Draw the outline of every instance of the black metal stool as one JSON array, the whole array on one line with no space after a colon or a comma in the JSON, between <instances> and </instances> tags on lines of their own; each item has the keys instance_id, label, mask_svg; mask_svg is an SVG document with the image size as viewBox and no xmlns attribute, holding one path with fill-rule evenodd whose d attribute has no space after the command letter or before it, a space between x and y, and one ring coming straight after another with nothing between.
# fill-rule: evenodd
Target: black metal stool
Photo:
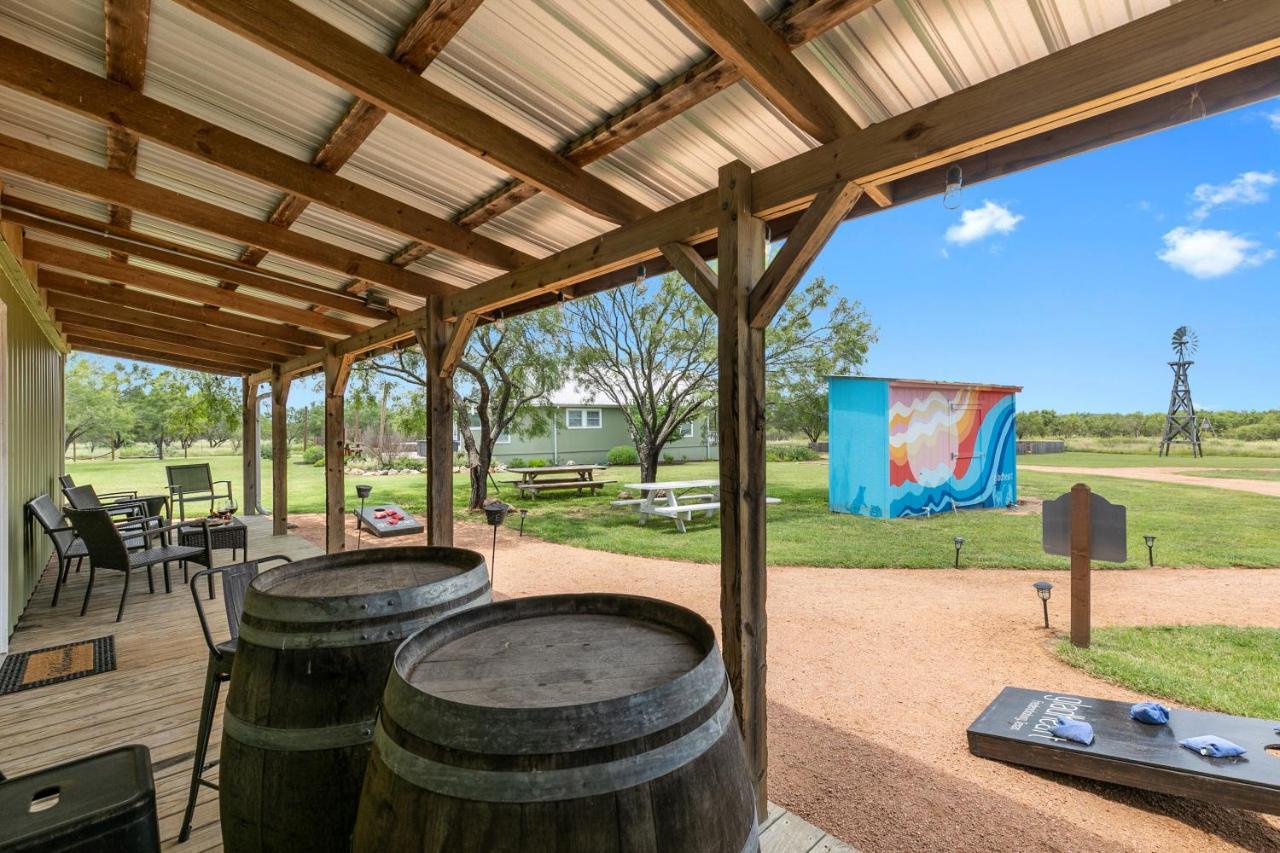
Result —
<instances>
[{"instance_id":1,"label":"black metal stool","mask_svg":"<svg viewBox=\"0 0 1280 853\"><path fill-rule=\"evenodd\" d=\"M178 841L183 843L190 837L191 825L200 785L218 791L218 785L203 778L205 772L218 764L217 760L209 762L205 760L221 684L230 680L245 595L249 584L258 573L261 564L273 561L291 562L291 558L283 555L273 555L256 560L203 570L190 577L189 585L204 637L210 652L208 662L188 799ZM227 641L215 644L196 585L202 576L208 576L210 585L214 574L222 575L223 602L225 607L230 637Z\"/></svg>"}]
</instances>

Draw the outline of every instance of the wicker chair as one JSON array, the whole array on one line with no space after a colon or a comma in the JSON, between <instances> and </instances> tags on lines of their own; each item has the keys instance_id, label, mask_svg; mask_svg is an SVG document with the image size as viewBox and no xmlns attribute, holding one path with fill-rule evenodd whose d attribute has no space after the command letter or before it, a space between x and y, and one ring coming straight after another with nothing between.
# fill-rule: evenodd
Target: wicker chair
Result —
<instances>
[{"instance_id":1,"label":"wicker chair","mask_svg":"<svg viewBox=\"0 0 1280 853\"><path fill-rule=\"evenodd\" d=\"M166 475L171 504L176 503L180 520L185 520L185 502L207 502L211 514L214 502L218 500L234 501L231 494L231 482L227 480L213 481L209 463L190 464L166 466ZM220 491L216 486L225 485L225 491Z\"/></svg>"},{"instance_id":2,"label":"wicker chair","mask_svg":"<svg viewBox=\"0 0 1280 853\"><path fill-rule=\"evenodd\" d=\"M97 571L103 569L122 571L125 578L116 621L121 621L133 568L146 568L150 592L154 593L154 581L151 570L154 565L162 564L163 568L166 592L170 591L169 562L181 562L186 573L186 561L197 556L204 557L207 566L212 563L212 553L210 549L206 522L204 547L193 547L167 544L167 533L183 525L152 526L153 522L163 522L164 518L154 517L130 519L135 523L143 525L137 532L146 539L147 548L130 552L120 526L114 524L108 508L80 509L72 508L66 514L76 533L85 544L90 562L90 575L80 616L86 613Z\"/></svg>"},{"instance_id":3,"label":"wicker chair","mask_svg":"<svg viewBox=\"0 0 1280 853\"><path fill-rule=\"evenodd\" d=\"M111 492L98 495L98 498L109 504L124 501L136 501L138 497L138 490L131 490L129 491ZM59 475L58 480L61 488L64 492L68 489L77 487L71 475Z\"/></svg>"},{"instance_id":4,"label":"wicker chair","mask_svg":"<svg viewBox=\"0 0 1280 853\"><path fill-rule=\"evenodd\" d=\"M205 773L219 762L205 762L221 684L230 680L246 591L253 578L258 574L261 564L274 561L291 562L291 558L283 555L274 555L255 560L202 570L191 577L189 585L209 655L188 799L178 841L185 842L190 836L191 825L200 785L218 790L218 785L203 778ZM206 576L210 585L214 574L222 575L223 598L230 638L222 643L214 641L205 611L196 588L198 580Z\"/></svg>"},{"instance_id":5,"label":"wicker chair","mask_svg":"<svg viewBox=\"0 0 1280 853\"><path fill-rule=\"evenodd\" d=\"M62 511L46 493L32 499L25 504L27 520L33 519L39 524L51 541L58 559L58 566L51 606L57 606L61 586L65 584L73 561L78 572L88 554L84 542L80 540L64 517ZM145 538L128 534L125 538L126 546L131 550L146 548Z\"/></svg>"}]
</instances>

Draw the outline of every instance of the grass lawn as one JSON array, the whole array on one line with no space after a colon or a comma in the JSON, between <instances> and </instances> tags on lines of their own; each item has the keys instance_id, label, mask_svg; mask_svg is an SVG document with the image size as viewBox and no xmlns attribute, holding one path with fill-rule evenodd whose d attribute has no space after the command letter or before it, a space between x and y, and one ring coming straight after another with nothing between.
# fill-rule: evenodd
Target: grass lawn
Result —
<instances>
[{"instance_id":1,"label":"grass lawn","mask_svg":"<svg viewBox=\"0 0 1280 853\"><path fill-rule=\"evenodd\" d=\"M827 463L769 463L767 492L784 502L769 508L769 559L773 564L871 568L884 567L939 568L953 565L953 537L964 536L963 567L1067 568L1067 558L1045 556L1040 547L1040 517L995 511L949 513L928 519L873 519L827 512ZM1101 476L1089 480L1095 491L1128 507L1130 567L1146 565L1142 534L1157 535L1156 556L1158 565L1280 567L1280 539L1275 528L1278 506L1275 498L1185 485L1152 483ZM670 522L658 518L641 528L633 512L608 506L624 484L639 481L638 467L610 468L606 478L619 480L595 498L561 494L517 502L506 486L500 496L530 509L525 531L550 541L627 554L708 562L719 560L719 530L717 518L698 517L683 536ZM163 492L165 463L151 459L67 463L67 472L104 492L129 487L148 492ZM393 501L416 513L425 506L425 478L421 475L366 478L373 487L373 500ZM291 512L323 512L323 468L289 465ZM1020 472L1020 495L1026 497L1052 498L1068 490L1080 476ZM662 467L659 477L672 479L715 478L715 462ZM236 456L208 457L216 478L231 479L239 496L240 460ZM455 498L460 508L466 505L466 480L455 476ZM359 506L353 488L363 478L347 477L347 507ZM269 480L263 486L263 503L270 501ZM269 476L270 465L264 460L264 475Z\"/></svg>"},{"instance_id":2,"label":"grass lawn","mask_svg":"<svg viewBox=\"0 0 1280 853\"><path fill-rule=\"evenodd\" d=\"M1020 464L1054 467L1175 467L1225 469L1280 468L1280 456L1208 456L1197 458L1186 455L1159 457L1154 453L1131 453L1068 451L1063 453L1026 455L1018 457Z\"/></svg>"},{"instance_id":3,"label":"grass lawn","mask_svg":"<svg viewBox=\"0 0 1280 853\"><path fill-rule=\"evenodd\" d=\"M1214 478L1224 478L1280 481L1280 468L1273 469L1227 469L1195 470L1186 473L1195 476Z\"/></svg>"},{"instance_id":4,"label":"grass lawn","mask_svg":"<svg viewBox=\"0 0 1280 853\"><path fill-rule=\"evenodd\" d=\"M1119 627L1093 630L1091 649L1078 649L1064 639L1056 651L1064 660L1094 675L1148 695L1231 714L1280 720L1280 629L1201 625L1193 626Z\"/></svg>"}]
</instances>

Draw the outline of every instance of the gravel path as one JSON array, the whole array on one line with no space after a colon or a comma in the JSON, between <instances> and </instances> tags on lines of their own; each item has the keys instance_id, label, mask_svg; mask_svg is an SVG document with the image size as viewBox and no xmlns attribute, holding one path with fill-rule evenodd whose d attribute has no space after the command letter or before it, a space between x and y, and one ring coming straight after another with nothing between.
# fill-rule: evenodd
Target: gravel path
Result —
<instances>
[{"instance_id":1,"label":"gravel path","mask_svg":"<svg viewBox=\"0 0 1280 853\"><path fill-rule=\"evenodd\" d=\"M968 754L964 729L1005 684L1128 700L1142 698L1062 664L1052 655L1031 585L1042 573L992 570L861 570L772 567L769 574L770 798L864 851L1163 851L1280 850L1280 819L980 760ZM499 539L494 586L501 596L519 596L571 591L613 591L664 597L697 610L718 625L719 576L715 566L623 556L546 543L503 528ZM1269 625L1280 624L1280 570L1147 570L1097 572L1094 581L1094 625L1194 622ZM489 553L491 530L478 524L459 524L456 544ZM1055 628L1064 628L1068 601L1065 573L1045 572L1059 587L1050 607ZM323 538L318 516L300 516L301 532L316 541Z\"/></svg>"},{"instance_id":2,"label":"gravel path","mask_svg":"<svg viewBox=\"0 0 1280 853\"><path fill-rule=\"evenodd\" d=\"M1113 468L1067 467L1019 464L1019 470L1076 475L1103 476L1211 487L1280 497L1280 481L1198 476L1181 473L1176 469L1160 467L1119 467Z\"/></svg>"}]
</instances>

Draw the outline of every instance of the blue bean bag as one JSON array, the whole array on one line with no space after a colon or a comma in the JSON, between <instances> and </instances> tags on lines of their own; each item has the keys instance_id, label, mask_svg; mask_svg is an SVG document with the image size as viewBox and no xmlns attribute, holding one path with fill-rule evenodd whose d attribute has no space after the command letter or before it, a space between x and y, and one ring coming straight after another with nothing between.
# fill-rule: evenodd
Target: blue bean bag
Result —
<instances>
[{"instance_id":1,"label":"blue bean bag","mask_svg":"<svg viewBox=\"0 0 1280 853\"><path fill-rule=\"evenodd\" d=\"M1186 748L1196 752L1205 757L1220 758L1228 758L1237 757L1245 754L1245 749L1223 738L1211 735L1204 735L1181 740L1180 744Z\"/></svg>"},{"instance_id":2,"label":"blue bean bag","mask_svg":"<svg viewBox=\"0 0 1280 853\"><path fill-rule=\"evenodd\" d=\"M1140 702L1130 707L1130 715L1133 720L1150 725L1166 725L1170 718L1170 709L1157 702Z\"/></svg>"},{"instance_id":3,"label":"blue bean bag","mask_svg":"<svg viewBox=\"0 0 1280 853\"><path fill-rule=\"evenodd\" d=\"M1091 745L1094 739L1094 733L1092 727L1088 722L1060 716L1056 718L1056 725L1050 730L1052 734L1058 737L1085 745Z\"/></svg>"}]
</instances>

